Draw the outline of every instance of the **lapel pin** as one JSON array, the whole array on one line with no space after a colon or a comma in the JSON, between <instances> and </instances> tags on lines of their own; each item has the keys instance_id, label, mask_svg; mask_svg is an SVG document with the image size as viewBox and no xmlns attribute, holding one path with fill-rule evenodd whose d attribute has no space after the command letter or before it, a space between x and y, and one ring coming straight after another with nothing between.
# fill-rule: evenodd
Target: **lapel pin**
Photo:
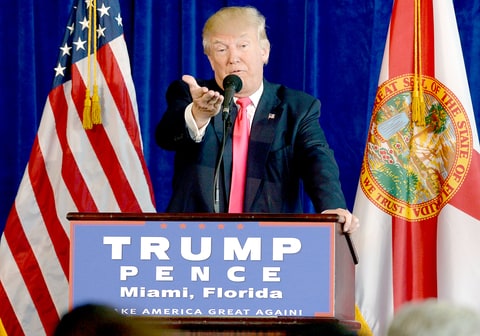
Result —
<instances>
[{"instance_id":1,"label":"lapel pin","mask_svg":"<svg viewBox=\"0 0 480 336\"><path fill-rule=\"evenodd\" d=\"M271 113L269 113L268 116L268 120L273 119L275 119L275 114Z\"/></svg>"}]
</instances>

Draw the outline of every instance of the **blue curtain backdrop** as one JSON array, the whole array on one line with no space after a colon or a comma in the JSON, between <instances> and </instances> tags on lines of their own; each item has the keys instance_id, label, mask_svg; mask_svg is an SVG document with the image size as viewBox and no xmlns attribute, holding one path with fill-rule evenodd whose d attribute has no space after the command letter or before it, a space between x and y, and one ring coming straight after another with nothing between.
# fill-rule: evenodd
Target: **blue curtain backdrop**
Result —
<instances>
[{"instance_id":1,"label":"blue curtain backdrop","mask_svg":"<svg viewBox=\"0 0 480 336\"><path fill-rule=\"evenodd\" d=\"M201 31L206 18L221 7L229 5L254 5L267 17L268 33L272 47L270 62L266 67L266 79L308 92L322 101L321 122L340 167L342 185L349 207L353 205L371 112L393 0L253 0L247 1L193 0L121 0L123 23L137 94L144 145L144 151L153 183L159 213L165 209L170 193L170 180L172 173L172 154L162 150L155 145L153 135L155 127L165 109L164 94L169 83L186 73L205 78L211 76L211 70L201 48ZM3 148L0 152L0 233L3 228L14 199L27 162L45 102L52 83L59 48L73 0L30 0L14 1L0 0L0 64L1 68L0 105L0 142ZM480 55L480 0L455 0L454 2L477 122L480 118L480 72L478 60Z\"/></svg>"}]
</instances>

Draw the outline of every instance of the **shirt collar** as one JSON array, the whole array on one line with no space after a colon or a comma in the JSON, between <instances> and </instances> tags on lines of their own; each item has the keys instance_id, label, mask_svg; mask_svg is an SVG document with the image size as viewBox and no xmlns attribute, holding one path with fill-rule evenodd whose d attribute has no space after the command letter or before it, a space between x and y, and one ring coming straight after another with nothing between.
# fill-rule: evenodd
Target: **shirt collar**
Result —
<instances>
[{"instance_id":1,"label":"shirt collar","mask_svg":"<svg viewBox=\"0 0 480 336\"><path fill-rule=\"evenodd\" d=\"M252 104L256 110L260 99L264 89L264 87L263 80L258 90L256 91L251 95L249 97L252 102ZM237 97L236 99L235 97L235 103L236 101Z\"/></svg>"}]
</instances>

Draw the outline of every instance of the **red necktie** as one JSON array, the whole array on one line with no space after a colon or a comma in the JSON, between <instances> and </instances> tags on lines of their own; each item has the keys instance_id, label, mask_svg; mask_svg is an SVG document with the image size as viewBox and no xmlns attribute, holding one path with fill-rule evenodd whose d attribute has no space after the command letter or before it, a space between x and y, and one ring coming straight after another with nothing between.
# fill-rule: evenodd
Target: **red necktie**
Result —
<instances>
[{"instance_id":1,"label":"red necktie","mask_svg":"<svg viewBox=\"0 0 480 336\"><path fill-rule=\"evenodd\" d=\"M244 196L245 192L246 172L248 148L250 129L249 121L247 115L247 107L252 103L249 97L237 99L237 103L240 107L235 121L233 133L233 148L232 175L229 205L229 213L239 213L243 212Z\"/></svg>"}]
</instances>

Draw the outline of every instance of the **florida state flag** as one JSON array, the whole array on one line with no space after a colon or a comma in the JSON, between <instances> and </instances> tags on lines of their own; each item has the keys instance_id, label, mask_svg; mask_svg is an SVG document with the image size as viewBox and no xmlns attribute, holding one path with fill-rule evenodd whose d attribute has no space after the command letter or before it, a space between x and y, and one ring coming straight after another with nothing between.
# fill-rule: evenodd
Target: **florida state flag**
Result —
<instances>
[{"instance_id":1,"label":"florida state flag","mask_svg":"<svg viewBox=\"0 0 480 336\"><path fill-rule=\"evenodd\" d=\"M357 269L356 298L359 309L375 335L384 335L395 310L406 302L434 297L475 307L480 310L480 243L480 172L479 143L452 0L395 0L370 125L354 210L363 225L354 236L360 259Z\"/></svg>"}]
</instances>

